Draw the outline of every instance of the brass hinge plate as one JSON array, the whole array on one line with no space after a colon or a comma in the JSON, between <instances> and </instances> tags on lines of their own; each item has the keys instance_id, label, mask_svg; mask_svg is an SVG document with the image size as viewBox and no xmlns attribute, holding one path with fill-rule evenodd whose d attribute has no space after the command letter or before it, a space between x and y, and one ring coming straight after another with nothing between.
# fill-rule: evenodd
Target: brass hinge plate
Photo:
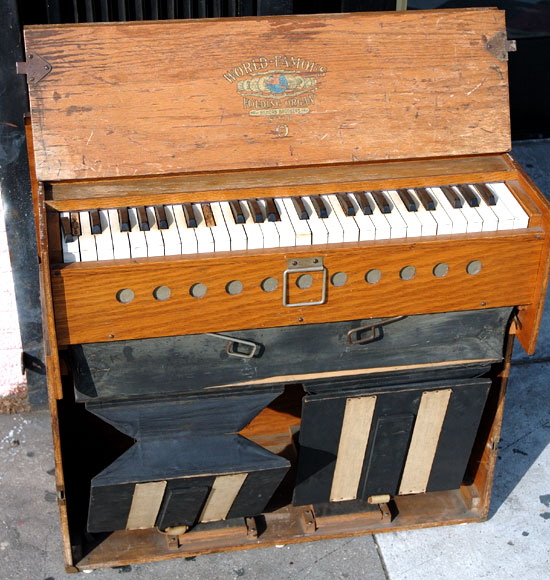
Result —
<instances>
[{"instance_id":1,"label":"brass hinge plate","mask_svg":"<svg viewBox=\"0 0 550 580\"><path fill-rule=\"evenodd\" d=\"M27 61L23 62L16 62L16 70L17 74L23 74L27 75L27 83L37 84L51 72L52 67L46 60L36 53L29 53L27 56Z\"/></svg>"}]
</instances>

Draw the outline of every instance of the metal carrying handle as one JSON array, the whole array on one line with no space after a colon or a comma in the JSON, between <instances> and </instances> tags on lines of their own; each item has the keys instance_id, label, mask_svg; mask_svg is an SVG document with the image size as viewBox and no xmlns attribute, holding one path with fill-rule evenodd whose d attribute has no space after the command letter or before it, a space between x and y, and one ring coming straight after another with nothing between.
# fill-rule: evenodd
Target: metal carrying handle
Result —
<instances>
[{"instance_id":1,"label":"metal carrying handle","mask_svg":"<svg viewBox=\"0 0 550 580\"><path fill-rule=\"evenodd\" d=\"M375 340L377 335L376 330L385 325L405 318L407 316L395 316L397 317L386 318L377 322L354 328L348 331L346 336L348 344L364 344L369 343ZM363 338L359 338L360 335L368 332L369 334ZM358 337L354 339L354 334Z\"/></svg>"},{"instance_id":2,"label":"metal carrying handle","mask_svg":"<svg viewBox=\"0 0 550 580\"><path fill-rule=\"evenodd\" d=\"M287 261L287 268L283 273L283 291L282 302L284 307L297 307L319 305L325 303L327 294L327 270L324 266L322 257L292 259ZM302 274L311 272L322 272L323 276L321 284L321 295L320 299L316 301L291 303L289 300L289 278L290 274Z\"/></svg>"},{"instance_id":3,"label":"metal carrying handle","mask_svg":"<svg viewBox=\"0 0 550 580\"><path fill-rule=\"evenodd\" d=\"M247 359L252 358L259 352L261 345L247 340L214 333L204 333L210 336L218 338L227 341L226 350L227 354L234 357ZM237 350L238 346L237 345L248 347L249 350L245 352L241 352Z\"/></svg>"}]
</instances>

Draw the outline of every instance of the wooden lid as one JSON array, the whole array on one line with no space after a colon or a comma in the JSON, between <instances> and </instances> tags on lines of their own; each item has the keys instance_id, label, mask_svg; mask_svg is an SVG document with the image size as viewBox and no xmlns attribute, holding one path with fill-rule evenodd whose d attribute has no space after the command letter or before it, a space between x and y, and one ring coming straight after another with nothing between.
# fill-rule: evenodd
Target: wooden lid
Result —
<instances>
[{"instance_id":1,"label":"wooden lid","mask_svg":"<svg viewBox=\"0 0 550 580\"><path fill-rule=\"evenodd\" d=\"M494 9L427 11L98 24L35 26L25 30L28 77L38 179L47 181L322 164L491 153L509 150L510 142L504 13Z\"/></svg>"}]
</instances>

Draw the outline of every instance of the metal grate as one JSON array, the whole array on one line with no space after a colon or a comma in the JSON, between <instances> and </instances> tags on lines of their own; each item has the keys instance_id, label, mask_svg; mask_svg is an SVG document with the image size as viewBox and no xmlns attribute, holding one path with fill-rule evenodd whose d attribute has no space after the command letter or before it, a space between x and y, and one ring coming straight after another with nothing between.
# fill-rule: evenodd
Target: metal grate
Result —
<instances>
[{"instance_id":1,"label":"metal grate","mask_svg":"<svg viewBox=\"0 0 550 580\"><path fill-rule=\"evenodd\" d=\"M349 12L347 11L390 10L395 9L397 0L38 0L19 0L19 11L22 24L99 22L203 18L230 17L284 14Z\"/></svg>"},{"instance_id":2,"label":"metal grate","mask_svg":"<svg viewBox=\"0 0 550 580\"><path fill-rule=\"evenodd\" d=\"M289 14L293 12L293 0L46 0L43 5L44 15L41 21L51 23L128 21L227 17L248 16L271 14ZM40 9L35 5L31 19L35 21Z\"/></svg>"}]
</instances>

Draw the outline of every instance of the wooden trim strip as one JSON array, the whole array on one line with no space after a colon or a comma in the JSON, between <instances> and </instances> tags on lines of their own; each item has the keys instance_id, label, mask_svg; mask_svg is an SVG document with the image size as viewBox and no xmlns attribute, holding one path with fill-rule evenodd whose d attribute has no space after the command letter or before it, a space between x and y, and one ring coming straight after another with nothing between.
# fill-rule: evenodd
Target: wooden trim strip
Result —
<instances>
[{"instance_id":1,"label":"wooden trim strip","mask_svg":"<svg viewBox=\"0 0 550 580\"><path fill-rule=\"evenodd\" d=\"M355 397L347 399L340 437L335 468L330 495L330 501L340 501L356 499L363 466L365 453L368 440L377 397L371 396L369 397Z\"/></svg>"},{"instance_id":2,"label":"wooden trim strip","mask_svg":"<svg viewBox=\"0 0 550 580\"><path fill-rule=\"evenodd\" d=\"M249 473L237 473L235 474L224 475L216 477L211 490L199 519L200 522L206 522L224 520L232 506Z\"/></svg>"},{"instance_id":3,"label":"wooden trim strip","mask_svg":"<svg viewBox=\"0 0 550 580\"><path fill-rule=\"evenodd\" d=\"M230 387L236 387L277 383L289 383L302 382L308 380L328 379L347 376L354 377L361 375L381 374L389 372L406 371L433 370L433 369L478 364L493 364L501 361L501 359L492 359L467 359L444 361L433 363L423 363L407 365L392 366L369 368L348 369L335 371L327 371L315 373L293 374L267 377L263 379L244 381L236 383L229 383L208 387L204 390L213 390Z\"/></svg>"},{"instance_id":4,"label":"wooden trim strip","mask_svg":"<svg viewBox=\"0 0 550 580\"><path fill-rule=\"evenodd\" d=\"M163 498L167 482L165 481L159 481L155 482L139 483L135 486L130 510L126 526L127 530L138 529L145 529L154 527Z\"/></svg>"},{"instance_id":5,"label":"wooden trim strip","mask_svg":"<svg viewBox=\"0 0 550 580\"><path fill-rule=\"evenodd\" d=\"M443 389L445 390L423 392L421 399L403 474L399 491L399 495L417 493L422 493L426 491L431 470L435 456L440 435L452 389Z\"/></svg>"}]
</instances>

